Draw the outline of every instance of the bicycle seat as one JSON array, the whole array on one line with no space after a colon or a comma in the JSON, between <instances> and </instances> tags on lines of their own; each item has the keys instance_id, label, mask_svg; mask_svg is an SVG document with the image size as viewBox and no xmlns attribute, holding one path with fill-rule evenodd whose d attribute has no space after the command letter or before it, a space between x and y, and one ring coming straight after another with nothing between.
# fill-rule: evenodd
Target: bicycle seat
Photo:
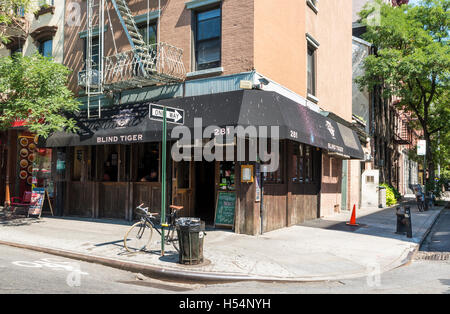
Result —
<instances>
[{"instance_id":1,"label":"bicycle seat","mask_svg":"<svg viewBox=\"0 0 450 314\"><path fill-rule=\"evenodd\" d=\"M181 210L185 207L183 206L181 206L172 205L168 206L175 211Z\"/></svg>"}]
</instances>

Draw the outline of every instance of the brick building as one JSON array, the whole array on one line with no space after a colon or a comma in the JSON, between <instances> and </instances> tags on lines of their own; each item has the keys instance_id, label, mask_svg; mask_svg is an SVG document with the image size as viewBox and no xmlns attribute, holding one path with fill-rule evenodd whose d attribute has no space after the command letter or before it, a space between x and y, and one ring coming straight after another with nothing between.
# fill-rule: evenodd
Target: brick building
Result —
<instances>
[{"instance_id":1,"label":"brick building","mask_svg":"<svg viewBox=\"0 0 450 314\"><path fill-rule=\"evenodd\" d=\"M341 210L342 159L363 158L362 149L355 133L343 124L352 120L351 4L348 0L318 1L223 0L159 1L131 1L118 0L106 1L102 20L99 2L87 16L86 6L93 1L67 1L64 34L64 64L73 70L69 85L83 104L79 118L81 130L78 134L55 134L47 140L46 146L54 148L54 179L57 187L57 201L64 214L94 217L108 217L132 220L134 207L143 201L157 212L161 203L161 124L148 119L150 103L172 107L184 111L186 126L192 129L195 117L203 118L206 124L218 126L218 132L228 133L228 126L280 126L280 166L276 171L260 176L263 166L259 160L205 161L174 161L168 156L168 197L170 203L184 206L182 215L199 217L215 225L217 204L223 192L233 194L233 220L230 224L237 233L256 234L262 230L269 231L323 216L331 215ZM244 180L245 169L250 169L250 180ZM169 139L169 150L176 143ZM223 146L234 145L232 140Z\"/></svg>"}]
</instances>

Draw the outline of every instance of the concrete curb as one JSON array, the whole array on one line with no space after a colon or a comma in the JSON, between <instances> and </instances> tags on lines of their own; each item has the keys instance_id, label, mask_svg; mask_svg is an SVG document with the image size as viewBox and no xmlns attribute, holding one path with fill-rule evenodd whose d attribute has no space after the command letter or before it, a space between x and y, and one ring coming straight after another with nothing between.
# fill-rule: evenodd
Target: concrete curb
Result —
<instances>
[{"instance_id":1,"label":"concrete curb","mask_svg":"<svg viewBox=\"0 0 450 314\"><path fill-rule=\"evenodd\" d=\"M18 248L31 250L44 253L101 265L110 267L135 273L141 273L146 276L153 278L176 282L197 283L221 283L245 281L272 282L287 282L285 283L304 282L335 281L339 280L360 278L368 275L368 272L359 272L343 274L338 274L330 276L317 276L289 278L271 277L265 277L233 274L221 273L206 273L190 271L177 270L147 265L138 263L122 261L114 259L62 250L0 240L0 245L4 245ZM421 238L420 243L415 244L415 248L411 250L403 257L406 252L382 271L383 273L394 269L408 265L412 260L429 233L436 222L445 206L444 206L436 216L433 222Z\"/></svg>"}]
</instances>

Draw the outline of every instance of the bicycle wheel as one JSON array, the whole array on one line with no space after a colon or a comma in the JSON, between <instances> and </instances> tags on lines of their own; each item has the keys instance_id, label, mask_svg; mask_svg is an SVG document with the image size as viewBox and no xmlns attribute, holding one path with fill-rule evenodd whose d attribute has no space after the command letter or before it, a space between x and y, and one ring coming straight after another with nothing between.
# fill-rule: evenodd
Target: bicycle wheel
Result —
<instances>
[{"instance_id":1,"label":"bicycle wheel","mask_svg":"<svg viewBox=\"0 0 450 314\"><path fill-rule=\"evenodd\" d=\"M125 249L129 252L137 252L146 250L151 240L153 232L152 226L147 222L139 221L130 228L125 235L124 240L124 245Z\"/></svg>"},{"instance_id":2,"label":"bicycle wheel","mask_svg":"<svg viewBox=\"0 0 450 314\"><path fill-rule=\"evenodd\" d=\"M176 230L174 229L173 228L170 232L170 234L168 236L169 241L178 253L179 253L179 245L178 234Z\"/></svg>"}]
</instances>

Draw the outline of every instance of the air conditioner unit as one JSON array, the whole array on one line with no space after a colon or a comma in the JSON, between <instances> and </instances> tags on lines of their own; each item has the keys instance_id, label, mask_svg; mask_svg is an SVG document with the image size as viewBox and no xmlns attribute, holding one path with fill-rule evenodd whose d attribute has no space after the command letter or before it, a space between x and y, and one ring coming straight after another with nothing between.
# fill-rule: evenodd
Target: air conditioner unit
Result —
<instances>
[{"instance_id":1,"label":"air conditioner unit","mask_svg":"<svg viewBox=\"0 0 450 314\"><path fill-rule=\"evenodd\" d=\"M100 72L97 70L92 70L91 73L92 73L91 77L91 81L90 86L91 87L95 88L98 87L100 79ZM81 86L86 87L87 83L87 71L85 70L78 72L78 85Z\"/></svg>"}]
</instances>

